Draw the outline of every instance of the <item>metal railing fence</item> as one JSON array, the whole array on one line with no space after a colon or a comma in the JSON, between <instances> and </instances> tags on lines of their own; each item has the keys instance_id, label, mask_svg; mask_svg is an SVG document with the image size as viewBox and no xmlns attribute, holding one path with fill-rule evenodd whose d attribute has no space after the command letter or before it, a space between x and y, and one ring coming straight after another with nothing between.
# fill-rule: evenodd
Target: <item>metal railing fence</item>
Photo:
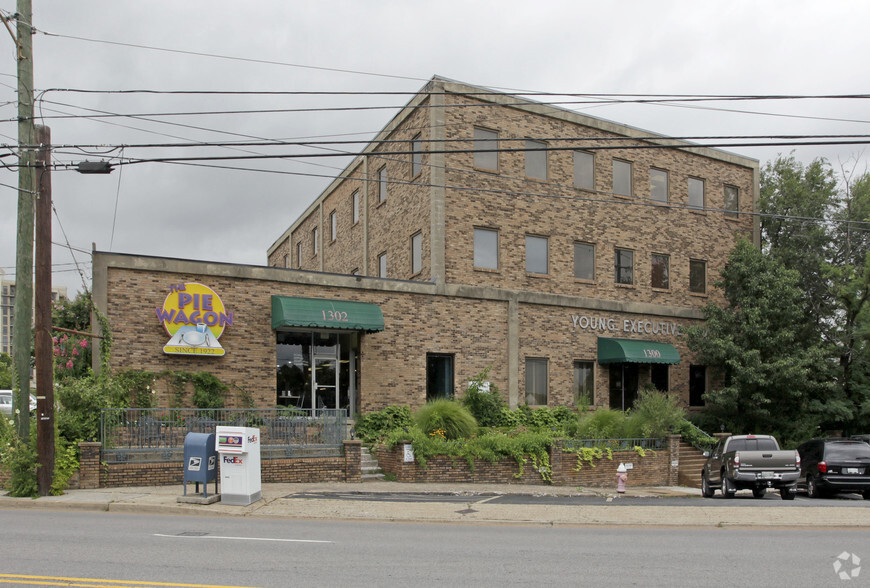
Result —
<instances>
[{"instance_id":1,"label":"metal railing fence","mask_svg":"<svg viewBox=\"0 0 870 588\"><path fill-rule=\"evenodd\" d=\"M168 461L183 461L184 439L189 432L214 433L217 426L235 426L260 428L261 458L321 456L340 456L343 451L342 445L347 431L347 411L343 409L191 409L173 408L141 409L129 408L114 409L101 409L101 439L103 459L108 463Z\"/></svg>"},{"instance_id":2,"label":"metal railing fence","mask_svg":"<svg viewBox=\"0 0 870 588\"><path fill-rule=\"evenodd\" d=\"M636 447L640 447L645 450L662 450L668 448L667 439L663 438L623 438L619 439L567 439L562 441L562 449L575 450L582 448L592 448L609 449L613 451L634 451Z\"/></svg>"}]
</instances>

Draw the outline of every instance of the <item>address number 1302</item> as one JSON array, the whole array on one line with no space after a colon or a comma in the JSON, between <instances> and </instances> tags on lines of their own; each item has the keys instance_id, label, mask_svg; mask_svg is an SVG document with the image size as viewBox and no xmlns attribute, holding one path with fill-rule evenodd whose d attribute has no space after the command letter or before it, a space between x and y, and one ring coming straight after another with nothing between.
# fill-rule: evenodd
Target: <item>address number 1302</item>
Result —
<instances>
[{"instance_id":1,"label":"address number 1302","mask_svg":"<svg viewBox=\"0 0 870 588\"><path fill-rule=\"evenodd\" d=\"M340 322L348 322L348 313L344 311L322 310L323 319L327 321Z\"/></svg>"}]
</instances>

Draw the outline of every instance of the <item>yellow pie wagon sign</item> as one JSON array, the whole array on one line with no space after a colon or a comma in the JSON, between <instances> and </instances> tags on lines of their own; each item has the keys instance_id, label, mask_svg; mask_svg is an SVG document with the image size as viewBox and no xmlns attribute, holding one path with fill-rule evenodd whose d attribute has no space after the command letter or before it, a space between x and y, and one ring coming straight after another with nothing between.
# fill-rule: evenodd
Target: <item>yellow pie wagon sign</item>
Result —
<instances>
[{"instance_id":1,"label":"yellow pie wagon sign","mask_svg":"<svg viewBox=\"0 0 870 588\"><path fill-rule=\"evenodd\" d=\"M226 352L218 341L226 327L233 325L233 313L227 311L219 296L209 287L199 283L182 283L171 286L162 306L155 309L158 317L170 338L163 348L165 354L223 356Z\"/></svg>"}]
</instances>

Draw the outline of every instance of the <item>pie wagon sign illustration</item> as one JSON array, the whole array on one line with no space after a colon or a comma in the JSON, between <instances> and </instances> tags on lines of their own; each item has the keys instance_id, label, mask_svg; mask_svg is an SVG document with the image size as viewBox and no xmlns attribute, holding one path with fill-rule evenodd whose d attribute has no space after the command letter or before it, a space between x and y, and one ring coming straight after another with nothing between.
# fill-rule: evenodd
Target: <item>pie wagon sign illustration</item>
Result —
<instances>
[{"instance_id":1,"label":"pie wagon sign illustration","mask_svg":"<svg viewBox=\"0 0 870 588\"><path fill-rule=\"evenodd\" d=\"M233 325L233 313L227 311L219 296L209 287L199 283L182 283L171 286L162 307L155 308L158 317L170 338L163 348L165 354L223 356L226 352L218 341L226 327Z\"/></svg>"}]
</instances>

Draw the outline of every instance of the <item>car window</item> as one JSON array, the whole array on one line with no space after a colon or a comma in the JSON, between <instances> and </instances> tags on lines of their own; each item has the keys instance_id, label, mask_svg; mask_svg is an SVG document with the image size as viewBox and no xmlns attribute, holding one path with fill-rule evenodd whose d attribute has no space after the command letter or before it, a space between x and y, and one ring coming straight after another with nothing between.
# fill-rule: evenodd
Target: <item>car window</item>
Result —
<instances>
[{"instance_id":1,"label":"car window","mask_svg":"<svg viewBox=\"0 0 870 588\"><path fill-rule=\"evenodd\" d=\"M765 438L760 439L736 439L731 442L728 449L730 451L774 451L778 449L777 445L773 439Z\"/></svg>"},{"instance_id":2,"label":"car window","mask_svg":"<svg viewBox=\"0 0 870 588\"><path fill-rule=\"evenodd\" d=\"M862 459L870 459L870 446L865 443L836 443L827 445L825 455L826 460L830 461L837 460Z\"/></svg>"}]
</instances>

